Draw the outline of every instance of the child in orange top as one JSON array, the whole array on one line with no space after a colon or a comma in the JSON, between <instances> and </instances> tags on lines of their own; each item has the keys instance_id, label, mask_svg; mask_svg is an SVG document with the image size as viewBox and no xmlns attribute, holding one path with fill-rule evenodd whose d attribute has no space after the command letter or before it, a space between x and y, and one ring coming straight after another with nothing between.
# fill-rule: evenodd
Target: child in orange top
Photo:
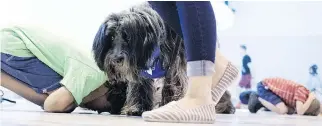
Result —
<instances>
[{"instance_id":1,"label":"child in orange top","mask_svg":"<svg viewBox=\"0 0 322 126\"><path fill-rule=\"evenodd\" d=\"M268 78L258 83L257 89L258 91L258 96L256 95L251 95L250 106L257 106L252 104L261 104L272 111L273 111L280 114L284 114L288 113L291 114L295 112L299 115L308 115L317 116L320 112L320 104L318 100L317 100L312 92L311 94L310 91L302 85L292 81L281 78ZM251 113L256 113L259 109L258 107L255 109L250 109Z\"/></svg>"}]
</instances>

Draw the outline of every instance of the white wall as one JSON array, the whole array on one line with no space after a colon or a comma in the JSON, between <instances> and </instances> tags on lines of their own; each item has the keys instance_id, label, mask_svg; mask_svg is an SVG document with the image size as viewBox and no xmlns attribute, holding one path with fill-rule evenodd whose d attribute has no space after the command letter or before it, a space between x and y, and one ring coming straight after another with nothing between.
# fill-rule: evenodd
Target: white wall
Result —
<instances>
[{"instance_id":1,"label":"white wall","mask_svg":"<svg viewBox=\"0 0 322 126\"><path fill-rule=\"evenodd\" d=\"M256 71L255 80L259 81L264 78L277 76L293 80L303 84L307 82L308 76L308 69L311 64L316 63L322 70L322 15L322 2L306 2L302 1L296 2L254 2L250 1L244 2L239 2L232 2L232 6L236 8L235 25L230 29L219 32L219 39L221 47L221 51L235 63L241 65L241 58L239 46L241 44L246 44L248 48L248 52L252 59L254 67ZM235 94L237 83L231 89L232 93Z\"/></svg>"},{"instance_id":2,"label":"white wall","mask_svg":"<svg viewBox=\"0 0 322 126\"><path fill-rule=\"evenodd\" d=\"M125 9L130 6L134 4L140 3L141 0L130 1L130 0L67 0L0 0L0 27L11 25L29 25L41 27L50 31L55 34L64 34L69 37L78 38L80 42L92 42L95 34L97 31L100 25L104 20L111 12L120 11Z\"/></svg>"},{"instance_id":3,"label":"white wall","mask_svg":"<svg viewBox=\"0 0 322 126\"><path fill-rule=\"evenodd\" d=\"M322 25L319 24L322 22L321 11L322 13L322 2L318 1L314 2L296 1L265 1L261 2L257 1L248 1L244 2L236 1L231 3L236 9L236 19L234 28L221 33L222 35L235 36L293 36L322 35Z\"/></svg>"}]
</instances>

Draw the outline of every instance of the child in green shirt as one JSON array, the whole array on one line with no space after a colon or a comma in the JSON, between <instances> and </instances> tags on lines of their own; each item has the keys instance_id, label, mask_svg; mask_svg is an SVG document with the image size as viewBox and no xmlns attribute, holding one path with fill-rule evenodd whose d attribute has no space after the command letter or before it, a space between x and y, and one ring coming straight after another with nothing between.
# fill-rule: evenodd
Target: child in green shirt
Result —
<instances>
[{"instance_id":1,"label":"child in green shirt","mask_svg":"<svg viewBox=\"0 0 322 126\"><path fill-rule=\"evenodd\" d=\"M91 52L91 48L84 43L79 42L59 36L55 36L51 33L47 32L41 28L31 27L33 28L12 27L0 30L1 50L1 85L18 94L30 101L40 106L42 106L45 111L52 112L72 112L79 104L92 101L96 98L105 95L108 89L103 84L107 79L106 75L99 69L95 63Z\"/></svg>"}]
</instances>

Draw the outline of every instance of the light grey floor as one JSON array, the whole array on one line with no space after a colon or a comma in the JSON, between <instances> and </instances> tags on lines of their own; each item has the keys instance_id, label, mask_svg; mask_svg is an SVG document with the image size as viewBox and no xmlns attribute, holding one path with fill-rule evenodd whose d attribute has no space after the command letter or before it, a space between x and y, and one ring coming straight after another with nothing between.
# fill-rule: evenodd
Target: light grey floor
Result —
<instances>
[{"instance_id":1,"label":"light grey floor","mask_svg":"<svg viewBox=\"0 0 322 126\"><path fill-rule=\"evenodd\" d=\"M79 108L71 114L45 113L40 108L29 103L24 101L18 101L17 105L14 105L7 103L0 104L1 105L0 116L0 126L57 126L76 126L89 125L94 126L99 125L110 126L108 125L119 126L144 126L142 125L151 126L174 126L187 125L185 124L161 123L153 123L145 122L139 117L112 116L106 113L99 115L94 112L80 109ZM268 112L260 112L257 114L251 114L246 110L238 110L235 115L222 115L218 114L216 123L210 125L221 126L318 126L322 124L322 120L321 116L317 117L300 116L278 115ZM201 124L188 124L192 126L194 125L198 126Z\"/></svg>"}]
</instances>

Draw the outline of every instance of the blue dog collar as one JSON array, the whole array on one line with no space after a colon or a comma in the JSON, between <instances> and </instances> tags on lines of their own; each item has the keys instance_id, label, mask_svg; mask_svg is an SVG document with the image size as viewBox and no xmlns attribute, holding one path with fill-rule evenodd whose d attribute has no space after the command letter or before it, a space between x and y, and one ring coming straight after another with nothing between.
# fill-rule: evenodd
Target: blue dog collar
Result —
<instances>
[{"instance_id":1,"label":"blue dog collar","mask_svg":"<svg viewBox=\"0 0 322 126\"><path fill-rule=\"evenodd\" d=\"M157 46L152 55L152 64L147 68L149 69L141 71L141 75L146 77L149 78L154 79L164 77L166 72L163 68L162 65L162 61L160 59L160 48L158 47Z\"/></svg>"}]
</instances>

